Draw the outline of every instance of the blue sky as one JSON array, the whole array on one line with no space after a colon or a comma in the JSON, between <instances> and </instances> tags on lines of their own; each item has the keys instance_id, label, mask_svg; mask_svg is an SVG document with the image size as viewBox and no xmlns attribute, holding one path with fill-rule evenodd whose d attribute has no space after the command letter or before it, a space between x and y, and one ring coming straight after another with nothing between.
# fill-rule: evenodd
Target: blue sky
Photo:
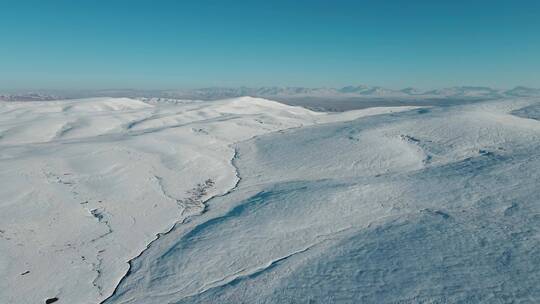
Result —
<instances>
[{"instance_id":1,"label":"blue sky","mask_svg":"<svg viewBox=\"0 0 540 304\"><path fill-rule=\"evenodd\" d=\"M33 1L17 0L0 0L0 89L34 88L77 89L110 88L184 88L214 86L338 86L361 83L395 88L410 86L426 88L460 85L485 85L503 88L521 85L540 87L540 1L474 1L354 1L350 0L226 1L194 0L190 1L48 0Z\"/></svg>"}]
</instances>

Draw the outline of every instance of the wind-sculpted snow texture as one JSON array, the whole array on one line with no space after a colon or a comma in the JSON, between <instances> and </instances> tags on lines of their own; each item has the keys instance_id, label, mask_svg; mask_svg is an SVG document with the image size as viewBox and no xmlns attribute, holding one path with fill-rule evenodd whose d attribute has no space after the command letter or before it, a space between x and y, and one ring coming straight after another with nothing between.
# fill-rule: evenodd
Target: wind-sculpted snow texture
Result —
<instances>
[{"instance_id":1,"label":"wind-sculpted snow texture","mask_svg":"<svg viewBox=\"0 0 540 304\"><path fill-rule=\"evenodd\" d=\"M382 108L333 114L319 113L266 100L246 97L212 102L149 103L125 98L98 98L79 100L36 102L0 102L0 278L0 303L99 303L111 295L122 277L128 272L130 260L137 256L161 233L169 231L175 224L204 213L206 201L213 196L226 194L238 181L237 172L231 163L236 152L232 144L266 133L316 124L354 119L363 116L400 111L408 108ZM283 247L283 254L290 254L290 248ZM192 284L209 284L202 279Z\"/></svg>"},{"instance_id":2,"label":"wind-sculpted snow texture","mask_svg":"<svg viewBox=\"0 0 540 304\"><path fill-rule=\"evenodd\" d=\"M207 211L180 224L154 242L137 258L132 261L130 273L123 279L114 294L104 303L540 303L540 123L538 119L539 99L511 99L457 106L420 109L360 118L353 121L308 127L260 136L238 143L234 163L241 181L231 192L207 202Z\"/></svg>"}]
</instances>

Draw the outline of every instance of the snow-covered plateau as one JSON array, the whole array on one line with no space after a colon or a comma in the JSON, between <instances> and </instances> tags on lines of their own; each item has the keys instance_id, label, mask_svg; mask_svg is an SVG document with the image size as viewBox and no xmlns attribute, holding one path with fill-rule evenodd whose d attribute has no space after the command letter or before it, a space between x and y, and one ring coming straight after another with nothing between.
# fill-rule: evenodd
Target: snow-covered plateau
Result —
<instances>
[{"instance_id":1,"label":"snow-covered plateau","mask_svg":"<svg viewBox=\"0 0 540 304\"><path fill-rule=\"evenodd\" d=\"M258 98L243 97L217 101L162 103L120 98L95 98L76 100L32 102L0 102L0 303L464 303L540 303L540 97L516 97L449 106L416 107L381 107L337 113L322 113Z\"/></svg>"}]
</instances>

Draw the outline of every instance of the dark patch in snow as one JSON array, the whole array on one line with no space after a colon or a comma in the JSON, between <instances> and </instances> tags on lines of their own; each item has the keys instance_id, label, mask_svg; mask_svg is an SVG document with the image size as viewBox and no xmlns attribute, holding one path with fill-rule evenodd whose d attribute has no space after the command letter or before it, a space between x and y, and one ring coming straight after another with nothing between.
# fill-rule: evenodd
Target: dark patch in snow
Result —
<instances>
[{"instance_id":1,"label":"dark patch in snow","mask_svg":"<svg viewBox=\"0 0 540 304\"><path fill-rule=\"evenodd\" d=\"M426 213L439 216L443 218L444 219L448 219L452 217L447 213L439 210L426 209L424 209L420 211Z\"/></svg>"},{"instance_id":2,"label":"dark patch in snow","mask_svg":"<svg viewBox=\"0 0 540 304\"><path fill-rule=\"evenodd\" d=\"M90 210L91 215L99 221L97 222L104 224L107 228L107 232L91 240L93 242L94 242L112 233L113 231L108 219L107 220L107 215L104 210L97 209L94 209Z\"/></svg>"},{"instance_id":3,"label":"dark patch in snow","mask_svg":"<svg viewBox=\"0 0 540 304\"><path fill-rule=\"evenodd\" d=\"M519 205L518 204L514 202L509 207L505 209L504 214L506 216L511 216L516 213L519 207Z\"/></svg>"},{"instance_id":4,"label":"dark patch in snow","mask_svg":"<svg viewBox=\"0 0 540 304\"><path fill-rule=\"evenodd\" d=\"M420 141L420 140L411 136L407 135L400 135L400 138L405 141L413 143L419 143Z\"/></svg>"},{"instance_id":5,"label":"dark patch in snow","mask_svg":"<svg viewBox=\"0 0 540 304\"><path fill-rule=\"evenodd\" d=\"M490 156L494 155L494 153L487 150L481 149L477 152L481 155L486 156Z\"/></svg>"},{"instance_id":6,"label":"dark patch in snow","mask_svg":"<svg viewBox=\"0 0 540 304\"><path fill-rule=\"evenodd\" d=\"M512 251L509 249L508 249L504 251L499 258L498 261L502 266L509 266L512 260Z\"/></svg>"},{"instance_id":7,"label":"dark patch in snow","mask_svg":"<svg viewBox=\"0 0 540 304\"><path fill-rule=\"evenodd\" d=\"M177 202L183 206L188 210L193 207L202 206L203 204L203 197L207 195L209 189L211 189L216 183L211 179L206 179L203 183L199 183L192 189L185 193L189 196L184 199L177 200Z\"/></svg>"},{"instance_id":8,"label":"dark patch in snow","mask_svg":"<svg viewBox=\"0 0 540 304\"><path fill-rule=\"evenodd\" d=\"M91 215L93 216L100 222L102 221L104 216L102 211L101 211L98 209L92 209L94 210L90 210Z\"/></svg>"},{"instance_id":9,"label":"dark patch in snow","mask_svg":"<svg viewBox=\"0 0 540 304\"><path fill-rule=\"evenodd\" d=\"M195 208L204 209L204 197L208 194L208 190L210 190L215 184L214 180L210 179L210 178L201 183L198 183L195 187L190 190L186 191L187 198L178 198L173 196L168 192L163 183L163 178L158 176L154 176L156 179L163 195L168 198L175 201L178 206L182 210L182 214L191 212Z\"/></svg>"},{"instance_id":10,"label":"dark patch in snow","mask_svg":"<svg viewBox=\"0 0 540 304\"><path fill-rule=\"evenodd\" d=\"M206 129L200 128L192 128L192 130L195 134L196 133L207 135L209 134L208 131L204 130Z\"/></svg>"}]
</instances>

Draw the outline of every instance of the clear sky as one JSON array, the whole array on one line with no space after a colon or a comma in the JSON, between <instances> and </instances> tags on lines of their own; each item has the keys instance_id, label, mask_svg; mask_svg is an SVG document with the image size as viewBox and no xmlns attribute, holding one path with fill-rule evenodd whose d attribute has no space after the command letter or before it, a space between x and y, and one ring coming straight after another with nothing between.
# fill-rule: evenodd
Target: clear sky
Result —
<instances>
[{"instance_id":1,"label":"clear sky","mask_svg":"<svg viewBox=\"0 0 540 304\"><path fill-rule=\"evenodd\" d=\"M426 88L460 85L485 85L503 88L521 85L540 87L540 0L401 1L305 0L248 1L232 0L180 0L174 1L100 0L0 0L0 89L32 88L78 89L107 88L184 88L214 86L339 86L360 83L394 88L410 86Z\"/></svg>"}]
</instances>

